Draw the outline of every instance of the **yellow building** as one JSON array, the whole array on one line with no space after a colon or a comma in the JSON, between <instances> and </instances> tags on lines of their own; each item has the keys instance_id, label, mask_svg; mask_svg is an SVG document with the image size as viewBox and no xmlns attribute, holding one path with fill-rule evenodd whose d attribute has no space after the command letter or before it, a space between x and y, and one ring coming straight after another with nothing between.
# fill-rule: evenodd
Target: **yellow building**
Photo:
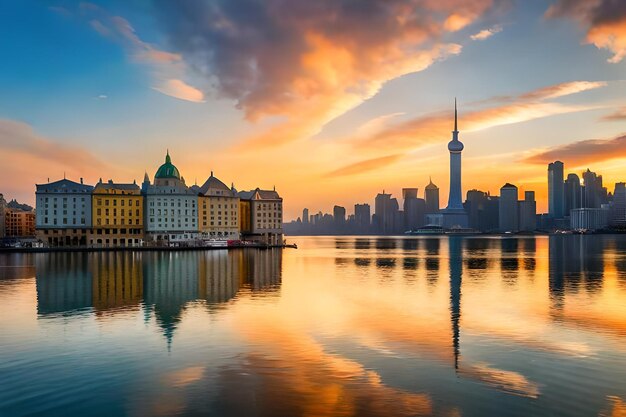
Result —
<instances>
[{"instance_id":1,"label":"yellow building","mask_svg":"<svg viewBox=\"0 0 626 417\"><path fill-rule=\"evenodd\" d=\"M212 174L203 185L195 190L198 194L198 223L202 238L206 239L233 240L240 238L239 207L239 199L234 188L230 188Z\"/></svg>"},{"instance_id":2,"label":"yellow building","mask_svg":"<svg viewBox=\"0 0 626 417\"><path fill-rule=\"evenodd\" d=\"M92 196L92 213L93 227L89 236L89 244L94 246L117 247L136 246L142 244L144 219L143 197L137 184L123 184L113 183L110 179L106 184L101 181L94 188Z\"/></svg>"},{"instance_id":3,"label":"yellow building","mask_svg":"<svg viewBox=\"0 0 626 417\"><path fill-rule=\"evenodd\" d=\"M252 231L251 218L251 204L250 200L240 200L239 204L240 210L239 208L240 216L240 233L249 233Z\"/></svg>"}]
</instances>

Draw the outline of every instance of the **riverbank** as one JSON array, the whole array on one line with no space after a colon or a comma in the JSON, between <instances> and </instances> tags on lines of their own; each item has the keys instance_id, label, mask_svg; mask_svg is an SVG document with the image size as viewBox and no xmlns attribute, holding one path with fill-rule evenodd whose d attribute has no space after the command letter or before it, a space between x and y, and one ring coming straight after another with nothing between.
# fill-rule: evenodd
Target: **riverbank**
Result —
<instances>
[{"instance_id":1,"label":"riverbank","mask_svg":"<svg viewBox=\"0 0 626 417\"><path fill-rule=\"evenodd\" d=\"M5 253L40 253L63 252L154 252L196 251L232 250L241 249L252 249L263 250L274 249L297 248L296 244L287 244L283 245L236 245L224 247L217 247L203 246L193 247L189 246L185 247L57 247L53 248L33 247L8 247L0 248L0 254Z\"/></svg>"}]
</instances>

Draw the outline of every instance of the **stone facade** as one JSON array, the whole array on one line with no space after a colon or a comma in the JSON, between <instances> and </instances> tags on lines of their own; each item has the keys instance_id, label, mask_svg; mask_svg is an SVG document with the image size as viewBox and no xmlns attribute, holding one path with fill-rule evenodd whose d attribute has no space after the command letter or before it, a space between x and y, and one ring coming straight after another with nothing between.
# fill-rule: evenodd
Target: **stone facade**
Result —
<instances>
[{"instance_id":1,"label":"stone facade","mask_svg":"<svg viewBox=\"0 0 626 417\"><path fill-rule=\"evenodd\" d=\"M258 188L251 191L243 191L238 193L239 197L242 201L248 201L250 206L250 230L243 233L244 239L258 240L271 245L278 245L283 243L283 214L282 199L275 190L262 190Z\"/></svg>"},{"instance_id":2,"label":"stone facade","mask_svg":"<svg viewBox=\"0 0 626 417\"><path fill-rule=\"evenodd\" d=\"M211 176L207 179L203 185L197 189L198 193L199 214L198 218L199 230L203 239L236 240L240 238L240 200L234 187L228 187L221 181L214 176L211 171Z\"/></svg>"},{"instance_id":3,"label":"stone facade","mask_svg":"<svg viewBox=\"0 0 626 417\"><path fill-rule=\"evenodd\" d=\"M139 186L134 183L130 184L113 183L110 179L107 183L99 182L94 188L92 196L92 211L93 227L88 236L88 245L108 247L110 246L119 247L139 246L143 243L144 213L143 200Z\"/></svg>"}]
</instances>

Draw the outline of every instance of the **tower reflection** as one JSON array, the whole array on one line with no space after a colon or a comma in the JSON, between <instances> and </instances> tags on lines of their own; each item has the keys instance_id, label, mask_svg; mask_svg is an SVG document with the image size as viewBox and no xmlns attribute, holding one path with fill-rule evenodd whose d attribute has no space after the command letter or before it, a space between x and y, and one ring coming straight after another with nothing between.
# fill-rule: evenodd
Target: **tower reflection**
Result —
<instances>
[{"instance_id":1,"label":"tower reflection","mask_svg":"<svg viewBox=\"0 0 626 417\"><path fill-rule=\"evenodd\" d=\"M449 250L449 264L450 286L450 313L452 329L452 340L454 355L454 364L455 370L458 370L460 351L459 341L460 333L461 305L462 265L462 238L457 236L450 236L448 240Z\"/></svg>"}]
</instances>

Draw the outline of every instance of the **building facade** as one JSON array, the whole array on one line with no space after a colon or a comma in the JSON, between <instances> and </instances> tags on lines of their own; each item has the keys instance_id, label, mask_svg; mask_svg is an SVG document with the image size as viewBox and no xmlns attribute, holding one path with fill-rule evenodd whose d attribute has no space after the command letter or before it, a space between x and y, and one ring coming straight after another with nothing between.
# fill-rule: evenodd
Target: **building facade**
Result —
<instances>
[{"instance_id":1,"label":"building facade","mask_svg":"<svg viewBox=\"0 0 626 417\"><path fill-rule=\"evenodd\" d=\"M524 232L532 232L537 229L537 225L536 206L535 195L534 191L526 191L524 200L519 201L519 231Z\"/></svg>"},{"instance_id":2,"label":"building facade","mask_svg":"<svg viewBox=\"0 0 626 417\"><path fill-rule=\"evenodd\" d=\"M156 171L152 185L146 172L142 185L141 192L145 199L144 219L145 223L145 238L147 243L153 245L178 245L190 243L198 238L198 193L186 186L184 178L180 174L178 169L172 164L169 152L167 152L164 163Z\"/></svg>"},{"instance_id":3,"label":"building facade","mask_svg":"<svg viewBox=\"0 0 626 417\"><path fill-rule=\"evenodd\" d=\"M274 190L262 190L258 188L254 190L238 192L238 196L241 200L242 214L249 214L249 217L241 223L242 238L260 241L270 245L279 245L283 243L283 201L279 194Z\"/></svg>"},{"instance_id":4,"label":"building facade","mask_svg":"<svg viewBox=\"0 0 626 417\"><path fill-rule=\"evenodd\" d=\"M0 193L0 239L4 238L6 235L5 215L7 207L7 203L5 199L4 198L3 194Z\"/></svg>"},{"instance_id":5,"label":"building facade","mask_svg":"<svg viewBox=\"0 0 626 417\"><path fill-rule=\"evenodd\" d=\"M29 211L10 208L5 209L5 237L12 238L34 238L36 234L35 224L36 222L35 218L36 216L34 211Z\"/></svg>"},{"instance_id":6,"label":"building facade","mask_svg":"<svg viewBox=\"0 0 626 417\"><path fill-rule=\"evenodd\" d=\"M92 196L93 186L84 184L81 177L80 183L65 179L49 183L36 185L36 237L46 245L55 247L62 246L84 246L88 244L88 235L92 225Z\"/></svg>"},{"instance_id":7,"label":"building facade","mask_svg":"<svg viewBox=\"0 0 626 417\"><path fill-rule=\"evenodd\" d=\"M571 210L570 223L571 221L571 228L575 230L599 230L604 229L608 226L609 218L609 208L580 208Z\"/></svg>"},{"instance_id":8,"label":"building facade","mask_svg":"<svg viewBox=\"0 0 626 417\"><path fill-rule=\"evenodd\" d=\"M100 180L93 189L92 198L92 213L93 225L88 237L89 245L105 247L124 247L139 246L143 244L144 236L144 200L139 187L136 183L115 183L111 180L105 183Z\"/></svg>"},{"instance_id":9,"label":"building facade","mask_svg":"<svg viewBox=\"0 0 626 417\"><path fill-rule=\"evenodd\" d=\"M439 189L432 181L432 179L429 179L429 184L425 188L425 196L426 210L426 214L435 214L439 212Z\"/></svg>"},{"instance_id":10,"label":"building facade","mask_svg":"<svg viewBox=\"0 0 626 417\"><path fill-rule=\"evenodd\" d=\"M563 218L565 214L564 211L565 206L564 195L564 164L560 161L556 161L548 165L548 208L549 214L552 218L559 219Z\"/></svg>"},{"instance_id":11,"label":"building facade","mask_svg":"<svg viewBox=\"0 0 626 417\"><path fill-rule=\"evenodd\" d=\"M214 176L212 171L210 176L198 190L198 196L199 214L198 223L202 239L235 240L240 239L240 200L234 187L229 187Z\"/></svg>"},{"instance_id":12,"label":"building facade","mask_svg":"<svg viewBox=\"0 0 626 417\"><path fill-rule=\"evenodd\" d=\"M514 184L507 183L500 189L499 212L499 228L500 232L517 232L519 229L519 221L518 217L519 213L518 208L518 189Z\"/></svg>"}]
</instances>

